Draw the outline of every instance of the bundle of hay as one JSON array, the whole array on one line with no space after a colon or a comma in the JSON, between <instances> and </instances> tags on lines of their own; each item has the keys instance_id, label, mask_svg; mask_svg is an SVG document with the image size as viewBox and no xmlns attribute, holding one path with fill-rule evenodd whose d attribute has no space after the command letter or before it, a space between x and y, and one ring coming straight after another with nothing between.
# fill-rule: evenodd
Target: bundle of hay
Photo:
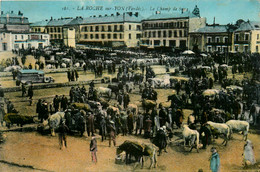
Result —
<instances>
[{"instance_id":1,"label":"bundle of hay","mask_svg":"<svg viewBox=\"0 0 260 172\"><path fill-rule=\"evenodd\" d=\"M29 124L34 123L33 118L32 116L24 116L20 115L17 113L7 113L4 117L4 121L5 121L8 128L10 128L11 125L16 124L21 126L21 127L25 124Z\"/></svg>"},{"instance_id":2,"label":"bundle of hay","mask_svg":"<svg viewBox=\"0 0 260 172\"><path fill-rule=\"evenodd\" d=\"M91 111L91 108L89 104L81 103L72 103L72 106L76 109L84 110L87 111Z\"/></svg>"}]
</instances>

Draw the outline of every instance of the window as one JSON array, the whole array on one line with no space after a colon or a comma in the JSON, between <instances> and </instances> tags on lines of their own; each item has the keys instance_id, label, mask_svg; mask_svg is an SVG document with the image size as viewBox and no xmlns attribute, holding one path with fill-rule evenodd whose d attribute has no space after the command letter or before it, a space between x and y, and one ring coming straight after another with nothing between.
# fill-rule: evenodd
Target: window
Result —
<instances>
[{"instance_id":1,"label":"window","mask_svg":"<svg viewBox=\"0 0 260 172\"><path fill-rule=\"evenodd\" d=\"M99 31L99 27L97 25L95 28L95 31Z\"/></svg>"},{"instance_id":2,"label":"window","mask_svg":"<svg viewBox=\"0 0 260 172\"><path fill-rule=\"evenodd\" d=\"M256 46L256 52L259 52L258 46Z\"/></svg>"},{"instance_id":3,"label":"window","mask_svg":"<svg viewBox=\"0 0 260 172\"><path fill-rule=\"evenodd\" d=\"M129 25L129 30L131 30L131 25Z\"/></svg>"},{"instance_id":4,"label":"window","mask_svg":"<svg viewBox=\"0 0 260 172\"><path fill-rule=\"evenodd\" d=\"M235 34L235 41L239 41L239 34Z\"/></svg>"},{"instance_id":5,"label":"window","mask_svg":"<svg viewBox=\"0 0 260 172\"><path fill-rule=\"evenodd\" d=\"M31 44L29 42L28 47L29 48L31 48Z\"/></svg>"},{"instance_id":6,"label":"window","mask_svg":"<svg viewBox=\"0 0 260 172\"><path fill-rule=\"evenodd\" d=\"M110 39L111 39L111 34L107 34L107 38Z\"/></svg>"},{"instance_id":7,"label":"window","mask_svg":"<svg viewBox=\"0 0 260 172\"><path fill-rule=\"evenodd\" d=\"M105 31L105 27L103 25L102 27L102 31Z\"/></svg>"},{"instance_id":8,"label":"window","mask_svg":"<svg viewBox=\"0 0 260 172\"><path fill-rule=\"evenodd\" d=\"M170 29L168 32L168 36L169 38L172 37L172 31Z\"/></svg>"},{"instance_id":9,"label":"window","mask_svg":"<svg viewBox=\"0 0 260 172\"><path fill-rule=\"evenodd\" d=\"M101 38L104 39L105 39L105 34L101 34Z\"/></svg>"},{"instance_id":10,"label":"window","mask_svg":"<svg viewBox=\"0 0 260 172\"><path fill-rule=\"evenodd\" d=\"M183 23L181 21L180 23L180 28L184 27L183 26Z\"/></svg>"},{"instance_id":11,"label":"window","mask_svg":"<svg viewBox=\"0 0 260 172\"><path fill-rule=\"evenodd\" d=\"M259 40L259 34L257 34L257 40Z\"/></svg>"},{"instance_id":12,"label":"window","mask_svg":"<svg viewBox=\"0 0 260 172\"><path fill-rule=\"evenodd\" d=\"M17 35L15 35L15 40L17 40Z\"/></svg>"},{"instance_id":13,"label":"window","mask_svg":"<svg viewBox=\"0 0 260 172\"><path fill-rule=\"evenodd\" d=\"M163 31L163 37L165 38L167 36L166 31Z\"/></svg>"},{"instance_id":14,"label":"window","mask_svg":"<svg viewBox=\"0 0 260 172\"><path fill-rule=\"evenodd\" d=\"M154 45L160 45L160 40L154 40Z\"/></svg>"},{"instance_id":15,"label":"window","mask_svg":"<svg viewBox=\"0 0 260 172\"><path fill-rule=\"evenodd\" d=\"M248 51L248 46L246 44L244 47L244 52L247 53Z\"/></svg>"},{"instance_id":16,"label":"window","mask_svg":"<svg viewBox=\"0 0 260 172\"><path fill-rule=\"evenodd\" d=\"M94 38L93 34L90 34L90 38L93 39Z\"/></svg>"},{"instance_id":17,"label":"window","mask_svg":"<svg viewBox=\"0 0 260 172\"><path fill-rule=\"evenodd\" d=\"M156 35L156 31L153 31L153 36L155 39Z\"/></svg>"},{"instance_id":18,"label":"window","mask_svg":"<svg viewBox=\"0 0 260 172\"><path fill-rule=\"evenodd\" d=\"M131 34L129 34L129 39L131 39Z\"/></svg>"},{"instance_id":19,"label":"window","mask_svg":"<svg viewBox=\"0 0 260 172\"><path fill-rule=\"evenodd\" d=\"M145 32L144 35L144 37L147 37L147 32Z\"/></svg>"},{"instance_id":20,"label":"window","mask_svg":"<svg viewBox=\"0 0 260 172\"><path fill-rule=\"evenodd\" d=\"M180 30L179 33L179 37L182 37L182 30Z\"/></svg>"},{"instance_id":21,"label":"window","mask_svg":"<svg viewBox=\"0 0 260 172\"><path fill-rule=\"evenodd\" d=\"M55 33L54 35L54 39L57 39L57 35Z\"/></svg>"},{"instance_id":22,"label":"window","mask_svg":"<svg viewBox=\"0 0 260 172\"><path fill-rule=\"evenodd\" d=\"M151 31L149 31L149 39L151 36Z\"/></svg>"},{"instance_id":23,"label":"window","mask_svg":"<svg viewBox=\"0 0 260 172\"><path fill-rule=\"evenodd\" d=\"M53 32L53 28L50 28L50 32L52 33Z\"/></svg>"},{"instance_id":24,"label":"window","mask_svg":"<svg viewBox=\"0 0 260 172\"><path fill-rule=\"evenodd\" d=\"M117 25L114 25L114 31L117 31Z\"/></svg>"},{"instance_id":25,"label":"window","mask_svg":"<svg viewBox=\"0 0 260 172\"><path fill-rule=\"evenodd\" d=\"M177 37L177 31L175 29L174 33L174 37Z\"/></svg>"},{"instance_id":26,"label":"window","mask_svg":"<svg viewBox=\"0 0 260 172\"><path fill-rule=\"evenodd\" d=\"M137 25L137 30L140 31L141 29L141 25Z\"/></svg>"},{"instance_id":27,"label":"window","mask_svg":"<svg viewBox=\"0 0 260 172\"><path fill-rule=\"evenodd\" d=\"M161 35L161 31L158 31L158 36L160 39Z\"/></svg>"},{"instance_id":28,"label":"window","mask_svg":"<svg viewBox=\"0 0 260 172\"><path fill-rule=\"evenodd\" d=\"M112 31L111 28L111 26L108 26L108 31Z\"/></svg>"},{"instance_id":29,"label":"window","mask_svg":"<svg viewBox=\"0 0 260 172\"><path fill-rule=\"evenodd\" d=\"M223 40L224 43L228 43L228 37L224 37Z\"/></svg>"},{"instance_id":30,"label":"window","mask_svg":"<svg viewBox=\"0 0 260 172\"><path fill-rule=\"evenodd\" d=\"M212 47L210 46L207 47L207 52L212 52Z\"/></svg>"},{"instance_id":31,"label":"window","mask_svg":"<svg viewBox=\"0 0 260 172\"><path fill-rule=\"evenodd\" d=\"M216 43L219 43L220 42L220 38L218 37L216 37L215 40Z\"/></svg>"},{"instance_id":32,"label":"window","mask_svg":"<svg viewBox=\"0 0 260 172\"><path fill-rule=\"evenodd\" d=\"M90 26L90 32L93 32L93 28L94 27Z\"/></svg>"},{"instance_id":33,"label":"window","mask_svg":"<svg viewBox=\"0 0 260 172\"><path fill-rule=\"evenodd\" d=\"M57 32L57 28L54 28L54 32Z\"/></svg>"},{"instance_id":34,"label":"window","mask_svg":"<svg viewBox=\"0 0 260 172\"><path fill-rule=\"evenodd\" d=\"M212 41L212 37L207 37L207 43L211 43Z\"/></svg>"},{"instance_id":35,"label":"window","mask_svg":"<svg viewBox=\"0 0 260 172\"><path fill-rule=\"evenodd\" d=\"M60 33L61 32L61 28L58 28L58 32Z\"/></svg>"},{"instance_id":36,"label":"window","mask_svg":"<svg viewBox=\"0 0 260 172\"><path fill-rule=\"evenodd\" d=\"M58 38L61 39L61 34L60 35L59 33Z\"/></svg>"},{"instance_id":37,"label":"window","mask_svg":"<svg viewBox=\"0 0 260 172\"><path fill-rule=\"evenodd\" d=\"M120 34L120 39L123 39L123 34Z\"/></svg>"},{"instance_id":38,"label":"window","mask_svg":"<svg viewBox=\"0 0 260 172\"><path fill-rule=\"evenodd\" d=\"M141 38L141 34L136 34L136 38L139 39Z\"/></svg>"},{"instance_id":39,"label":"window","mask_svg":"<svg viewBox=\"0 0 260 172\"><path fill-rule=\"evenodd\" d=\"M113 39L117 39L117 34L113 34Z\"/></svg>"},{"instance_id":40,"label":"window","mask_svg":"<svg viewBox=\"0 0 260 172\"><path fill-rule=\"evenodd\" d=\"M123 31L123 25L120 25L120 31Z\"/></svg>"},{"instance_id":41,"label":"window","mask_svg":"<svg viewBox=\"0 0 260 172\"><path fill-rule=\"evenodd\" d=\"M245 40L248 41L249 39L249 34L246 33L245 36Z\"/></svg>"},{"instance_id":42,"label":"window","mask_svg":"<svg viewBox=\"0 0 260 172\"><path fill-rule=\"evenodd\" d=\"M99 35L97 33L95 36L95 39L99 39Z\"/></svg>"},{"instance_id":43,"label":"window","mask_svg":"<svg viewBox=\"0 0 260 172\"><path fill-rule=\"evenodd\" d=\"M24 38L22 34L21 37L22 41Z\"/></svg>"},{"instance_id":44,"label":"window","mask_svg":"<svg viewBox=\"0 0 260 172\"><path fill-rule=\"evenodd\" d=\"M220 52L221 51L221 47L219 46L217 46L216 49L216 51Z\"/></svg>"},{"instance_id":45,"label":"window","mask_svg":"<svg viewBox=\"0 0 260 172\"><path fill-rule=\"evenodd\" d=\"M84 39L88 39L88 35L86 33L84 36Z\"/></svg>"}]
</instances>

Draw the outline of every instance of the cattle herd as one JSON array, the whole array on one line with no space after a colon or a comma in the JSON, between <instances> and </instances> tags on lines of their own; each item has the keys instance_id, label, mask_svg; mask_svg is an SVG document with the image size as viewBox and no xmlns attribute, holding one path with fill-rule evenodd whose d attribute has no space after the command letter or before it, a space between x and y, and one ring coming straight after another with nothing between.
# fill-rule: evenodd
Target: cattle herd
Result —
<instances>
[{"instance_id":1,"label":"cattle herd","mask_svg":"<svg viewBox=\"0 0 260 172\"><path fill-rule=\"evenodd\" d=\"M239 54L232 54L227 57L222 54L208 54L207 57L198 55L188 56L180 54L171 54L149 53L134 51L103 49L84 49L80 50L60 48L49 48L41 50L26 50L15 52L24 57L31 53L37 60L36 68L74 68L78 70L91 71L102 82L102 86L92 81L87 88L80 86L71 87L68 97L57 97L47 108L46 115L38 127L40 132L50 130L53 136L56 130L64 119L71 133L80 132L81 136L86 131L90 135L100 134L103 142L110 133L108 125L113 124L116 134L141 134L144 129L144 138L150 139L153 144L149 146L127 141L118 147L118 154L124 151L131 155L131 147L143 156L148 148L152 150L146 155L151 157L151 166L156 163L157 149L153 149L154 143L159 149L159 154L171 142L177 139L183 139L184 148L188 144L191 151L194 147L199 152L201 145L205 148L209 144L222 135L224 139L223 144L226 145L234 132L242 132L245 141L249 132L249 125L254 127L260 124L260 89L258 67L255 55ZM157 97L161 96L158 92L163 89L172 91L166 100ZM42 113L46 102L40 101L37 105L39 118L43 118ZM184 109L193 110L185 124L184 119ZM131 102L132 96L140 95L139 103ZM45 57L45 67L40 60L40 55ZM162 70L156 72L154 66L160 66ZM111 77L102 77L104 72L109 73ZM181 131L183 136L176 136L177 131ZM6 116L7 123L12 123ZM248 77L248 73L253 75ZM112 58L113 53L116 57Z\"/></svg>"}]
</instances>

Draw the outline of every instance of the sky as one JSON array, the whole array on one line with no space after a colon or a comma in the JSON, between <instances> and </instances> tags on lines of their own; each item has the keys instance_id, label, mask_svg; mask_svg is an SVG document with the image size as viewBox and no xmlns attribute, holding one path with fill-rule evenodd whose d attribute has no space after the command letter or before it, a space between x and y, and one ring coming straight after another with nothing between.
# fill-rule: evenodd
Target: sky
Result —
<instances>
[{"instance_id":1,"label":"sky","mask_svg":"<svg viewBox=\"0 0 260 172\"><path fill-rule=\"evenodd\" d=\"M94 15L101 15L110 14L118 12L120 13L132 11L133 12L137 12L144 17L148 17L152 15L157 11L164 13L181 12L182 7L192 12L196 4L200 10L200 15L207 18L207 23L212 24L215 16L216 23L222 24L235 23L239 19L255 21L260 21L260 0L78 0L70 1L52 0L45 1L35 0L31 1L11 0L1 0L1 11L7 12L10 11L14 11L14 13L18 13L19 9L24 15L24 16L29 18L29 22L33 23L34 22L49 19L52 17L56 19L62 17L74 17L79 16L88 17Z\"/></svg>"}]
</instances>

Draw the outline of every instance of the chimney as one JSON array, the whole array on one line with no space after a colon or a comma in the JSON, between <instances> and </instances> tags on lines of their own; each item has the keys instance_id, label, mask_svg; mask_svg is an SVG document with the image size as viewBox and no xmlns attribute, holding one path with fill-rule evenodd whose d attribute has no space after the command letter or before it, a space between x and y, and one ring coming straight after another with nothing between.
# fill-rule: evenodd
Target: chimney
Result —
<instances>
[{"instance_id":1,"label":"chimney","mask_svg":"<svg viewBox=\"0 0 260 172\"><path fill-rule=\"evenodd\" d=\"M118 16L121 14L118 12L115 14Z\"/></svg>"},{"instance_id":2,"label":"chimney","mask_svg":"<svg viewBox=\"0 0 260 172\"><path fill-rule=\"evenodd\" d=\"M51 15L51 20L53 20L53 17Z\"/></svg>"},{"instance_id":3,"label":"chimney","mask_svg":"<svg viewBox=\"0 0 260 172\"><path fill-rule=\"evenodd\" d=\"M135 16L138 17L139 13L137 12L135 12Z\"/></svg>"},{"instance_id":4,"label":"chimney","mask_svg":"<svg viewBox=\"0 0 260 172\"><path fill-rule=\"evenodd\" d=\"M213 25L214 27L215 25L215 18L214 16Z\"/></svg>"}]
</instances>

